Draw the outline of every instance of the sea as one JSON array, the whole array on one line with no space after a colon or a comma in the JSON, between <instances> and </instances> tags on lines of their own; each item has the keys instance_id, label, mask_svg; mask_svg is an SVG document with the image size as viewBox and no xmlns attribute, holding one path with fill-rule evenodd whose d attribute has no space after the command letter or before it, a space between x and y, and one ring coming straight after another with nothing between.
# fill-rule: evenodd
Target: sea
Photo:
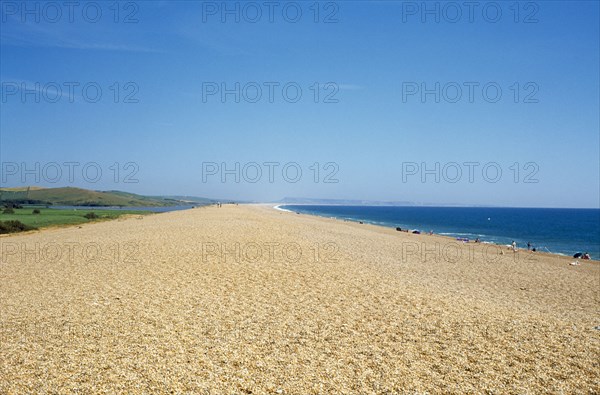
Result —
<instances>
[{"instance_id":1,"label":"sea","mask_svg":"<svg viewBox=\"0 0 600 395\"><path fill-rule=\"evenodd\" d=\"M473 240L479 238L481 242L508 245L515 241L519 248L527 248L527 242L531 243L537 250L570 256L578 252L588 252L594 260L600 260L600 209L523 208L452 207L376 206L308 205L280 205L279 209L295 212L391 227L400 227L404 229L417 230L424 233L432 231L436 234Z\"/></svg>"}]
</instances>

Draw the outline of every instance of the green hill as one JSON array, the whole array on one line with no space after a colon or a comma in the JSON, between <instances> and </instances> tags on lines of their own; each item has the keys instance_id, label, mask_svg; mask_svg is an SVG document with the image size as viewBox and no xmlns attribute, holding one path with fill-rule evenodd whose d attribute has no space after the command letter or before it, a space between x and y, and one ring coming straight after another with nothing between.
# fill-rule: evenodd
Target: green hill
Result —
<instances>
[{"instance_id":1,"label":"green hill","mask_svg":"<svg viewBox=\"0 0 600 395\"><path fill-rule=\"evenodd\" d=\"M146 206L153 207L183 205L190 203L172 198L162 197L149 197L126 192L116 191L95 191L71 187L62 187L60 188L32 188L28 193L26 188L8 188L0 189L0 199L3 201L18 201L24 203L32 203L36 202L55 205L80 206L112 206L135 207Z\"/></svg>"},{"instance_id":2,"label":"green hill","mask_svg":"<svg viewBox=\"0 0 600 395\"><path fill-rule=\"evenodd\" d=\"M207 198L191 196L159 196L161 197L156 196L152 198L157 198L169 200L173 200L177 201L184 202L191 204L208 204L215 203L215 201L216 200Z\"/></svg>"}]
</instances>

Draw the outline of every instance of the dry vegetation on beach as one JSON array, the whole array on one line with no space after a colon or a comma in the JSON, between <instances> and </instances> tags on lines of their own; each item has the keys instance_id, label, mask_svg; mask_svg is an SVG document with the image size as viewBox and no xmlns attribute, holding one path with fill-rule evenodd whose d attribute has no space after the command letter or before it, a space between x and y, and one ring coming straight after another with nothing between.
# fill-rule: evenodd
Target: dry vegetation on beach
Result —
<instances>
[{"instance_id":1,"label":"dry vegetation on beach","mask_svg":"<svg viewBox=\"0 0 600 395\"><path fill-rule=\"evenodd\" d=\"M591 261L570 267L571 259L545 254L486 251L484 245L464 245L436 236L406 234L385 228L281 212L265 206L229 206L212 207L1 237L0 288L0 393L125 393L272 394L537 393L600 393L600 323L600 263Z\"/></svg>"}]
</instances>

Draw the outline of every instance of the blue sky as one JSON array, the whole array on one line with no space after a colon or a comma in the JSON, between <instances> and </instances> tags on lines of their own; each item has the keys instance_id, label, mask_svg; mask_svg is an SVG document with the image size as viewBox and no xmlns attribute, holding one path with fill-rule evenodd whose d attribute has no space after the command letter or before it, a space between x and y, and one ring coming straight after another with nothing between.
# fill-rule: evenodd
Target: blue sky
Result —
<instances>
[{"instance_id":1,"label":"blue sky","mask_svg":"<svg viewBox=\"0 0 600 395\"><path fill-rule=\"evenodd\" d=\"M227 2L229 13L223 13L223 2L120 2L118 15L112 2L83 2L71 11L61 2L2 2L0 75L2 80L0 153L2 164L2 185L76 186L101 190L119 189L143 194L186 195L265 201L294 197L377 200L446 204L552 207L600 207L599 2L481 2L471 15L462 3L429 2L430 13L423 12L422 2L279 2L271 11L262 3ZM222 183L222 164L233 170L239 162L240 183L230 173ZM102 177L83 176L82 168L102 169ZM240 85L239 103L233 93L221 97L222 87L234 91ZM65 162L77 163L71 181ZM271 183L265 163L276 163ZM420 95L422 88L434 91L439 83L439 94ZM219 168L215 174L205 172L216 162ZM296 169L301 168L302 176L294 183ZM253 103L258 85L263 94ZM298 86L303 96L293 100ZM254 23L257 8L263 15ZM93 100L98 86L103 94ZM254 163L262 170L259 178Z\"/></svg>"}]
</instances>

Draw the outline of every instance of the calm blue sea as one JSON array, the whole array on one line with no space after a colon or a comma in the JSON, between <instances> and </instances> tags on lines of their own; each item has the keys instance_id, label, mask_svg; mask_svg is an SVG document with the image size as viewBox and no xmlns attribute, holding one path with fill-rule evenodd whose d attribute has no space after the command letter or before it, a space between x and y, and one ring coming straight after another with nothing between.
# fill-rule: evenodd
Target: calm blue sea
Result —
<instances>
[{"instance_id":1,"label":"calm blue sea","mask_svg":"<svg viewBox=\"0 0 600 395\"><path fill-rule=\"evenodd\" d=\"M478 237L481 241L507 245L515 240L520 248L526 248L527 242L531 242L538 250L571 256L577 252L587 252L597 261L600 257L600 209L507 208L457 207L392 207L370 206L295 205L283 205L282 209L303 213L369 223L384 226L405 228L427 232L431 230L436 234L473 239Z\"/></svg>"}]
</instances>

